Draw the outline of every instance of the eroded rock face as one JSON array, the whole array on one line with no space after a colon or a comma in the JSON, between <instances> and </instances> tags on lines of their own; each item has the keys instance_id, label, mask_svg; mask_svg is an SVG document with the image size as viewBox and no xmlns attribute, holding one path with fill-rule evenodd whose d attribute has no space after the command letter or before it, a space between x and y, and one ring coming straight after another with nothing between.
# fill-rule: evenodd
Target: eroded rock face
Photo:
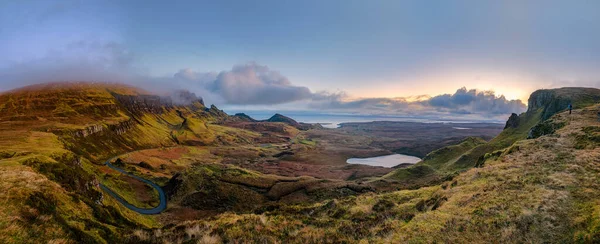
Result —
<instances>
[{"instance_id":1,"label":"eroded rock face","mask_svg":"<svg viewBox=\"0 0 600 244\"><path fill-rule=\"evenodd\" d=\"M119 135L123 134L129 130L134 126L135 121L134 121L130 119L113 125L108 125L109 130Z\"/></svg>"},{"instance_id":2,"label":"eroded rock face","mask_svg":"<svg viewBox=\"0 0 600 244\"><path fill-rule=\"evenodd\" d=\"M162 187L163 190L168 198L171 199L177 192L183 183L183 178L181 174L177 173L168 181L166 185Z\"/></svg>"},{"instance_id":3,"label":"eroded rock face","mask_svg":"<svg viewBox=\"0 0 600 244\"><path fill-rule=\"evenodd\" d=\"M535 112L539 109L543 109L542 120L545 120L549 118L553 115L559 112L567 109L569 104L573 105L575 109L581 108L600 102L600 90L593 88L565 87L567 88L552 89L550 90L538 90L532 93L528 101L528 112Z\"/></svg>"},{"instance_id":4,"label":"eroded rock face","mask_svg":"<svg viewBox=\"0 0 600 244\"><path fill-rule=\"evenodd\" d=\"M550 104L553 100L555 96L555 95L554 91L550 90L537 90L531 94L529 99L528 100L528 108L527 112L535 111L539 108L543 108L548 104Z\"/></svg>"},{"instance_id":5,"label":"eroded rock face","mask_svg":"<svg viewBox=\"0 0 600 244\"><path fill-rule=\"evenodd\" d=\"M541 108L543 111L542 116L542 120L546 120L558 112L563 110L567 108L570 103L572 102L570 98L566 96L556 96L556 90L538 90L531 94L528 103L528 112L534 112Z\"/></svg>"},{"instance_id":6,"label":"eroded rock face","mask_svg":"<svg viewBox=\"0 0 600 244\"><path fill-rule=\"evenodd\" d=\"M83 138L87 137L91 135L102 133L108 131L113 132L119 135L123 134L133 127L133 126L135 122L132 119L115 124L113 124L106 126L100 124L94 125L89 126L81 130L80 130L73 132L73 136L78 137L83 137Z\"/></svg>"},{"instance_id":7,"label":"eroded rock face","mask_svg":"<svg viewBox=\"0 0 600 244\"><path fill-rule=\"evenodd\" d=\"M515 113L512 113L505 125L504 129L511 128L517 128L519 124L520 120L519 116Z\"/></svg>"},{"instance_id":8,"label":"eroded rock face","mask_svg":"<svg viewBox=\"0 0 600 244\"><path fill-rule=\"evenodd\" d=\"M173 100L169 97L162 97L155 95L128 95L112 94L123 107L128 111L133 114L138 114L146 112L154 113L158 114L162 114L164 106L165 107L169 108L173 107Z\"/></svg>"},{"instance_id":9,"label":"eroded rock face","mask_svg":"<svg viewBox=\"0 0 600 244\"><path fill-rule=\"evenodd\" d=\"M210 109L207 110L207 112L215 118L221 118L219 119L230 117L222 110L218 109L215 105L211 105Z\"/></svg>"},{"instance_id":10,"label":"eroded rock face","mask_svg":"<svg viewBox=\"0 0 600 244\"><path fill-rule=\"evenodd\" d=\"M102 125L91 125L93 126L89 126L81 130L79 130L73 133L74 136L79 137L87 137L87 136L101 132L105 129L104 128Z\"/></svg>"}]
</instances>

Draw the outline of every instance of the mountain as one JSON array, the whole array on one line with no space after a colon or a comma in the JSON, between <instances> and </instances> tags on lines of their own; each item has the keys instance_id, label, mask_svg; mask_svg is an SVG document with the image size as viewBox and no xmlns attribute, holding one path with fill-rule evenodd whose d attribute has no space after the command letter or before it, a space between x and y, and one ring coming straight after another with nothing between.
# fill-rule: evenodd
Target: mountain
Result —
<instances>
[{"instance_id":1,"label":"mountain","mask_svg":"<svg viewBox=\"0 0 600 244\"><path fill-rule=\"evenodd\" d=\"M270 122L280 122L285 123L292 126L297 127L300 125L298 122L286 116L277 113L265 121Z\"/></svg>"},{"instance_id":2,"label":"mountain","mask_svg":"<svg viewBox=\"0 0 600 244\"><path fill-rule=\"evenodd\" d=\"M295 176L293 172L283 176L261 173L247 168L264 169L265 164L278 171L278 155L292 147L304 150L314 148L315 142L305 139L293 141L299 130L282 122L258 122L250 120L247 128L238 128L226 125L231 121L238 120L240 116L230 116L215 106L206 107L200 97L188 92L180 91L159 95L122 84L71 82L34 85L6 92L0 94L0 190L8 193L0 206L0 243L46 242L122 243L128 240L130 231L162 227L169 223L180 223L191 219L206 218L229 211L246 213L281 202L287 204L319 201L324 198L347 196L372 191L369 187L346 181L333 179L324 180L308 176ZM122 201L139 208L153 208L161 202L158 190L162 188L168 200L167 210L158 217L140 214L127 208ZM366 167L346 169L339 165L337 172L350 175ZM390 170L366 168L364 175L374 172L380 176ZM157 188L133 177L125 176L122 171L156 184ZM120 167L122 172L104 164L112 159L114 167ZM316 168L327 174L328 167Z\"/></svg>"},{"instance_id":3,"label":"mountain","mask_svg":"<svg viewBox=\"0 0 600 244\"><path fill-rule=\"evenodd\" d=\"M283 123L294 127L300 130L319 129L324 128L319 124L313 124L298 122L293 119L283 115L277 113L274 115L267 120L263 120L266 122Z\"/></svg>"},{"instance_id":4,"label":"mountain","mask_svg":"<svg viewBox=\"0 0 600 244\"><path fill-rule=\"evenodd\" d=\"M147 243L240 242L333 243L480 242L575 242L594 243L600 241L600 168L597 158L600 154L599 90L587 88L566 88L537 91L530 96L528 112L511 115L500 135L488 141L473 137L462 138L458 144L446 146L428 153L417 165L398 169L343 164L348 157L385 155L391 153L377 146L372 139L339 130L308 128L288 117L277 115L266 121L256 121L245 115L228 115L213 105L208 108L196 94L181 91L158 95L127 85L99 83L52 83L26 87L0 94L0 192L6 193L0 199L0 243L40 242L89 243ZM156 215L145 215L128 208L124 202L139 208L149 209L161 205L161 193L166 194L167 210ZM157 188L133 177L126 176L123 172L154 183ZM564 110L569 103L575 106L572 115ZM110 189L122 199L116 198L105 189ZM106 165L108 159L113 167Z\"/></svg>"},{"instance_id":5,"label":"mountain","mask_svg":"<svg viewBox=\"0 0 600 244\"><path fill-rule=\"evenodd\" d=\"M234 116L238 118L243 121L248 122L255 122L258 121L249 116L244 113L236 113Z\"/></svg>"}]
</instances>

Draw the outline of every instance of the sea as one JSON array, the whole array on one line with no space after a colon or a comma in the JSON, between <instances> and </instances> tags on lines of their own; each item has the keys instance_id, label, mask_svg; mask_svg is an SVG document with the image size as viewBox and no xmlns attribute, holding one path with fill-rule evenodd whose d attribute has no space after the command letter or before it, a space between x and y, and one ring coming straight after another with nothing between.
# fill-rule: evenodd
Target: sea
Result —
<instances>
[{"instance_id":1,"label":"sea","mask_svg":"<svg viewBox=\"0 0 600 244\"><path fill-rule=\"evenodd\" d=\"M236 113L244 113L253 118L259 120L268 119L276 113L278 113L291 118L299 122L310 123L318 123L327 128L338 128L341 123L358 122L389 121L411 122L432 123L504 123L506 120L494 119L480 119L476 120L472 119L452 118L425 117L415 116L389 115L375 115L361 114L339 113L329 113L306 111L262 111L250 110L246 111L232 110L225 110L228 114L232 115Z\"/></svg>"}]
</instances>

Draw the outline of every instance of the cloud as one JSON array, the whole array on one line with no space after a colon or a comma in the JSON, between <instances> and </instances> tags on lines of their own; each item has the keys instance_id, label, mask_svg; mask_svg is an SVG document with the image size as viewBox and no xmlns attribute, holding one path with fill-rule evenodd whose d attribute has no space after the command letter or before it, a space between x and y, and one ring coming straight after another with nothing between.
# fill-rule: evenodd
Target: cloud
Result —
<instances>
[{"instance_id":1,"label":"cloud","mask_svg":"<svg viewBox=\"0 0 600 244\"><path fill-rule=\"evenodd\" d=\"M0 71L0 80L2 80L4 90L26 85L46 82L63 81L97 81L116 82L130 79L137 74L133 65L134 55L117 42L99 42L77 41L55 49L48 51L46 55L23 62L14 63Z\"/></svg>"},{"instance_id":2,"label":"cloud","mask_svg":"<svg viewBox=\"0 0 600 244\"><path fill-rule=\"evenodd\" d=\"M292 83L286 77L264 65L260 65L254 62L251 62L246 64L234 66L231 70L218 73L219 74L195 72L190 69L182 69L174 75L175 79L183 80L203 86L207 90L219 95L224 99L226 103L237 105L241 104L248 105L273 104L278 104L292 102L311 98L312 92L306 87L292 85Z\"/></svg>"},{"instance_id":3,"label":"cloud","mask_svg":"<svg viewBox=\"0 0 600 244\"><path fill-rule=\"evenodd\" d=\"M502 95L497 97L493 91L478 91L474 89L468 90L464 87L462 87L453 94L446 94L435 96L428 100L423 102L426 105L443 110L455 113L476 113L501 114L505 114L515 112L520 112L525 110L525 104L520 100L508 100Z\"/></svg>"},{"instance_id":4,"label":"cloud","mask_svg":"<svg viewBox=\"0 0 600 244\"><path fill-rule=\"evenodd\" d=\"M352 99L343 92L334 93L322 92L314 94L313 99L310 106L315 109L319 109L343 111L377 114L405 114L454 115L477 114L483 117L488 116L499 116L512 113L519 113L526 110L526 105L520 100L508 100L503 96L496 96L493 91L478 91L474 89L468 90L463 86L453 94L444 94L432 97L422 96L403 98L370 98Z\"/></svg>"},{"instance_id":5,"label":"cloud","mask_svg":"<svg viewBox=\"0 0 600 244\"><path fill-rule=\"evenodd\" d=\"M432 97L423 96L399 98L368 98L354 99L343 91L332 92L322 91L313 93L306 87L294 85L287 77L267 66L251 62L234 66L229 70L218 72L199 72L188 68L179 70L171 76L153 77L146 74L139 68L135 66L136 56L121 44L112 41L104 42L81 40L54 48L40 58L14 64L0 71L1 89L5 90L31 84L56 81L96 81L128 83L155 92L165 94L177 90L188 90L203 98L207 103L222 106L244 105L249 106L289 104L294 107L332 111L347 111L355 113L418 115L447 115L460 116L472 114L484 116L490 115L494 116L524 111L526 106L519 100L508 100L503 96L497 96L491 91L468 90L464 87L459 89L453 94L445 94Z\"/></svg>"}]
</instances>

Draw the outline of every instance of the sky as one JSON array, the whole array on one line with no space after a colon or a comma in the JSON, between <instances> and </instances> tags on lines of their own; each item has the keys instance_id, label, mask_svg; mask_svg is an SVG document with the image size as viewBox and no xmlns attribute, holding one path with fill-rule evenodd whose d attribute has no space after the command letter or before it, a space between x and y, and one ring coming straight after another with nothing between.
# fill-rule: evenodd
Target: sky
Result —
<instances>
[{"instance_id":1,"label":"sky","mask_svg":"<svg viewBox=\"0 0 600 244\"><path fill-rule=\"evenodd\" d=\"M187 89L220 107L240 109L294 109L364 113L403 114L436 114L498 116L524 111L528 94L537 89L570 86L599 87L600 78L600 1L556 1L552 0L486 1L319 0L291 1L284 0L238 1L71 1L23 1L0 1L0 91L35 83L70 80L123 82L159 89Z\"/></svg>"}]
</instances>

